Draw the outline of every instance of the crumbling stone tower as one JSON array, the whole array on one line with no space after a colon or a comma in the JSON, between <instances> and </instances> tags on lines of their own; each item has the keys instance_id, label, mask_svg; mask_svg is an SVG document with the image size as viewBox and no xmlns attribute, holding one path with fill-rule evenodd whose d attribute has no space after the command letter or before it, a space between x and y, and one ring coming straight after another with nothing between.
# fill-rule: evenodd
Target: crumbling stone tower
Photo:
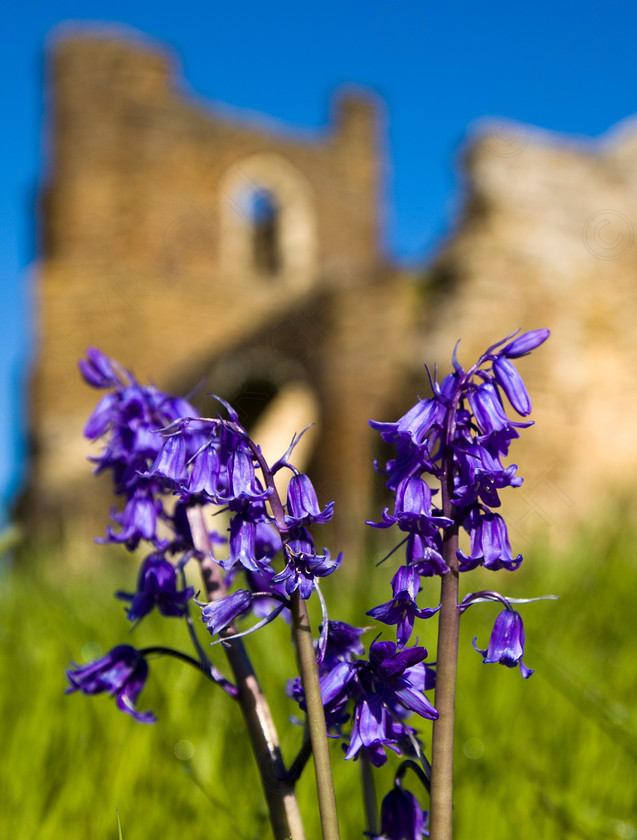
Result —
<instances>
[{"instance_id":1,"label":"crumbling stone tower","mask_svg":"<svg viewBox=\"0 0 637 840\"><path fill-rule=\"evenodd\" d=\"M331 127L319 137L294 135L218 116L213 109L188 97L177 87L173 59L155 46L128 38L86 34L58 41L51 58L49 84L51 127L50 167L43 195L39 320L40 349L33 390L33 487L40 517L59 520L88 508L94 492L81 429L97 397L80 379L75 362L93 344L162 388L185 394L198 385L238 401L248 423L270 399L299 383L313 396L318 412L311 468L323 501L336 500L341 538L352 546L368 515L374 438L367 426L368 417L394 416L407 356L413 303L409 285L383 258L380 245L381 122L378 103L368 95L342 93L336 99Z\"/></svg>"}]
</instances>

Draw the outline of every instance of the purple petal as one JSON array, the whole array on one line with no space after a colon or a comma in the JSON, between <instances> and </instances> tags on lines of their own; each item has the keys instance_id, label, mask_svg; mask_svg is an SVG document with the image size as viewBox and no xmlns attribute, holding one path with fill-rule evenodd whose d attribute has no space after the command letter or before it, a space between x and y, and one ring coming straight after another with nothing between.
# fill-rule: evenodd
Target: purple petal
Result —
<instances>
[{"instance_id":1,"label":"purple petal","mask_svg":"<svg viewBox=\"0 0 637 840\"><path fill-rule=\"evenodd\" d=\"M550 329L543 328L525 333L519 336L504 347L500 352L501 355L510 358L517 358L530 352L539 346L550 336Z\"/></svg>"},{"instance_id":2,"label":"purple petal","mask_svg":"<svg viewBox=\"0 0 637 840\"><path fill-rule=\"evenodd\" d=\"M407 685L394 692L399 701L407 708L427 719L433 720L437 719L439 715L437 711L430 702L425 695L410 685Z\"/></svg>"},{"instance_id":3,"label":"purple petal","mask_svg":"<svg viewBox=\"0 0 637 840\"><path fill-rule=\"evenodd\" d=\"M340 694L351 679L355 672L351 663L345 662L340 662L327 673L322 675L320 679L320 687L323 704L326 705L336 698Z\"/></svg>"},{"instance_id":4,"label":"purple petal","mask_svg":"<svg viewBox=\"0 0 637 840\"><path fill-rule=\"evenodd\" d=\"M507 358L497 357L493 364L493 370L497 381L509 400L514 409L522 416L526 416L531 413L532 408L529 395L522 379L514 365Z\"/></svg>"}]
</instances>

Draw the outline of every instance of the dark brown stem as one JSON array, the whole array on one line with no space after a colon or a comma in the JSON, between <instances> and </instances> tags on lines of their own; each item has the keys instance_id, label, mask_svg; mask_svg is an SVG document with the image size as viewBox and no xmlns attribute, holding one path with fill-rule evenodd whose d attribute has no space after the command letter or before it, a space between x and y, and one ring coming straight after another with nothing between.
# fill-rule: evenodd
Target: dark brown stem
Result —
<instances>
[{"instance_id":1,"label":"dark brown stem","mask_svg":"<svg viewBox=\"0 0 637 840\"><path fill-rule=\"evenodd\" d=\"M288 781L295 783L300 777L308 761L312 754L312 748L309 734L309 730L306 725L303 743L296 757L290 766L285 778Z\"/></svg>"},{"instance_id":2,"label":"dark brown stem","mask_svg":"<svg viewBox=\"0 0 637 840\"><path fill-rule=\"evenodd\" d=\"M235 700L238 695L238 689L227 680L223 676L210 662L201 659L197 660L177 650L163 646L149 646L138 651L143 656L157 654L174 658L193 666L199 670L212 681L223 689L230 696Z\"/></svg>"},{"instance_id":3,"label":"dark brown stem","mask_svg":"<svg viewBox=\"0 0 637 840\"><path fill-rule=\"evenodd\" d=\"M223 647L239 690L238 701L241 708L260 775L266 799L275 840L306 840L300 813L294 792L294 782L286 779L286 770L280 749L278 736L267 701L263 693L241 639L230 639ZM200 561L201 573L209 600L213 601L223 597L227 594L219 567L212 559L210 539L201 510L196 507L187 512L194 545L204 556ZM236 628L230 627L220 635L232 636L236 632Z\"/></svg>"}]
</instances>

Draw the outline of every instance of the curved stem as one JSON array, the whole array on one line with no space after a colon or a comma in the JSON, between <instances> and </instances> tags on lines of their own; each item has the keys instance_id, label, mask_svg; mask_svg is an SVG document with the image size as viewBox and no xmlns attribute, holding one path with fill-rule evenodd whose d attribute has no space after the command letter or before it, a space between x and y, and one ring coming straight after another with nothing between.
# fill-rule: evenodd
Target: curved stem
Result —
<instances>
[{"instance_id":1,"label":"curved stem","mask_svg":"<svg viewBox=\"0 0 637 840\"><path fill-rule=\"evenodd\" d=\"M223 648L234 675L238 688L238 698L258 768L269 811L269 816L275 840L287 840L290 836L295 840L306 840L300 813L294 792L294 784L286 779L286 770L280 749L278 736L268 704L241 639L231 639ZM194 544L204 554L200 564L202 576L208 596L211 601L224 597L227 593L219 567L212 559L212 548L201 510L195 507L187 513ZM230 627L220 635L237 633L234 627Z\"/></svg>"},{"instance_id":2,"label":"curved stem","mask_svg":"<svg viewBox=\"0 0 637 840\"><path fill-rule=\"evenodd\" d=\"M420 765L412 759L407 759L401 763L395 777L395 785L399 787L402 785L402 780L407 770L411 769L418 778L427 792L430 793L430 779Z\"/></svg>"},{"instance_id":3,"label":"curved stem","mask_svg":"<svg viewBox=\"0 0 637 840\"><path fill-rule=\"evenodd\" d=\"M303 742L298 754L290 766L285 776L285 780L294 783L299 779L312 753L312 747L309 735L309 730L306 724Z\"/></svg>"},{"instance_id":4,"label":"curved stem","mask_svg":"<svg viewBox=\"0 0 637 840\"><path fill-rule=\"evenodd\" d=\"M185 620L192 643L198 655L202 670L209 673L212 679L217 683L231 696L235 698L238 696L238 690L213 664L202 647L194 627L188 603L186 605ZM183 566L180 571L183 588L186 588L186 580Z\"/></svg>"},{"instance_id":5,"label":"curved stem","mask_svg":"<svg viewBox=\"0 0 637 840\"><path fill-rule=\"evenodd\" d=\"M220 686L232 697L236 699L239 693L237 687L227 680L210 662L197 660L186 654L174 649L162 646L150 646L140 650L139 653L144 656L155 654L170 656L191 665L199 670L212 681Z\"/></svg>"}]
</instances>

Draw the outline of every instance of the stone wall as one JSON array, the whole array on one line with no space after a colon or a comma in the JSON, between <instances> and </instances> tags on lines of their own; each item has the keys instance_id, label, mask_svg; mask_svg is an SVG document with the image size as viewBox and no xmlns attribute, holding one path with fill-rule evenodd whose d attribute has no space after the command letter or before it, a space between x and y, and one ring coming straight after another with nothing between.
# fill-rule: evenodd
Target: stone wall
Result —
<instances>
[{"instance_id":1,"label":"stone wall","mask_svg":"<svg viewBox=\"0 0 637 840\"><path fill-rule=\"evenodd\" d=\"M381 104L368 94L342 92L335 97L331 124L324 132L294 134L217 114L213 106L190 98L176 74L173 57L148 42L88 34L57 42L49 66L50 163L42 200L42 256L38 294L40 350L33 386L33 506L39 520L65 520L77 507L91 505L82 427L98 396L77 374L77 361L92 344L117 359L141 379L184 394L204 380L207 388L228 397L247 387L262 387L264 403L289 382L302 381L314 391L320 408L313 455L314 473L323 490L338 502L340 535L351 546L369 510L373 438L366 421L387 408L405 384L404 347L386 335L407 336L415 323L410 284L384 259L379 248L383 120ZM267 270L254 259L255 218L249 201L264 190L276 205L276 258ZM295 429L284 430L285 448Z\"/></svg>"},{"instance_id":2,"label":"stone wall","mask_svg":"<svg viewBox=\"0 0 637 840\"><path fill-rule=\"evenodd\" d=\"M379 485L370 465L379 445L367 425L368 418L395 420L427 388L422 363L449 359L455 341L461 337L460 358L469 364L485 347L516 329L552 328L551 340L519 366L532 394L537 428L526 433L511 452L527 482L504 503L513 519L513 541L520 545L541 526L556 538L602 506L613 491L630 492L637 449L630 419L637 392L637 341L633 327L636 302L637 130L629 124L600 143L578 143L513 124L484 125L467 144L464 160L464 211L429 271L426 294L384 258L380 247L384 125L381 104L370 95L341 93L335 98L331 124L322 133L289 132L222 114L185 93L172 57L151 43L116 37L84 35L59 42L51 55L49 79L50 165L42 199L42 258L38 293L40 349L33 390L33 510L37 521L77 522L78 512L95 508L103 524L107 503L91 481L81 429L97 398L78 376L75 363L89 345L96 345L147 380L182 394L198 386L239 401L251 423L271 398L299 392L317 414L307 457L322 501L337 500L335 543L358 550L364 518L379 515L370 500ZM246 196L263 189L276 199L276 270L264 273L253 257L254 220L246 209ZM285 445L297 428L282 430Z\"/></svg>"},{"instance_id":3,"label":"stone wall","mask_svg":"<svg viewBox=\"0 0 637 840\"><path fill-rule=\"evenodd\" d=\"M637 402L637 333L633 324L637 307L637 130L629 122L600 142L577 142L518 125L490 125L473 137L465 152L465 209L457 229L441 251L432 272L433 295L421 348L426 359L445 358L456 339L461 338L460 357L469 363L485 347L515 329L551 328L553 334L547 344L518 364L533 397L535 428L525 433L512 452L527 480L522 490L510 495L520 538L541 525L556 536L605 506L614 493L632 493L632 476L637 464L637 441L630 416Z\"/></svg>"}]
</instances>

